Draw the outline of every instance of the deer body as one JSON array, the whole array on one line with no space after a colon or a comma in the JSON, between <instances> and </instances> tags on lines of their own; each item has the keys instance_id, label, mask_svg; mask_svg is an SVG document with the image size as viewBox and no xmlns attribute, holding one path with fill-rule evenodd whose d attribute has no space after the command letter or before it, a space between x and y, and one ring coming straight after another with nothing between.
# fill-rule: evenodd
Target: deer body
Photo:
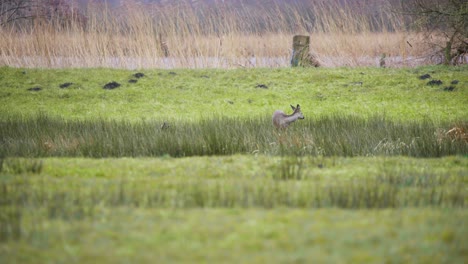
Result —
<instances>
[{"instance_id":1,"label":"deer body","mask_svg":"<svg viewBox=\"0 0 468 264\"><path fill-rule=\"evenodd\" d=\"M285 128L287 127L298 119L304 119L304 117L301 111L299 104L295 107L291 105L291 109L292 108L294 112L290 115L285 114L283 111L277 110L274 113L272 119L273 125L277 128Z\"/></svg>"}]
</instances>

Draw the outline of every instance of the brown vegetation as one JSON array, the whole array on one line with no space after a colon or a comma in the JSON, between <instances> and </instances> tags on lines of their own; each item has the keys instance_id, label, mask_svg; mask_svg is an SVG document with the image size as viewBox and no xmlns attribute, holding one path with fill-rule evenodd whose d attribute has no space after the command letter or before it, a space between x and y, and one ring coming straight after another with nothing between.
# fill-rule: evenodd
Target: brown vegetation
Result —
<instances>
[{"instance_id":1,"label":"brown vegetation","mask_svg":"<svg viewBox=\"0 0 468 264\"><path fill-rule=\"evenodd\" d=\"M466 143L468 143L468 124L464 124L464 125L455 126L449 130L445 133L447 137L453 140L458 140L463 141Z\"/></svg>"},{"instance_id":2,"label":"brown vegetation","mask_svg":"<svg viewBox=\"0 0 468 264\"><path fill-rule=\"evenodd\" d=\"M323 1L314 0L304 1L232 1L228 3L206 3L202 1L177 1L169 3L162 1L146 4L136 1L128 1L118 6L107 5L97 1L90 1L84 10L73 1L59 0L40 0L48 8L36 8L33 14L21 9L22 17L9 21L3 19L0 28L0 65L24 67L110 67L139 68L160 67L164 68L181 67L199 68L206 67L280 67L289 66L293 34L311 35L311 49L322 66L378 66L382 54L386 54L385 66L410 66L435 62L429 59L440 59L428 50L424 34L407 31L408 22L404 15L395 11L397 1L374 0L370 1L337 0ZM10 0L5 2L17 2L22 0Z\"/></svg>"}]
</instances>

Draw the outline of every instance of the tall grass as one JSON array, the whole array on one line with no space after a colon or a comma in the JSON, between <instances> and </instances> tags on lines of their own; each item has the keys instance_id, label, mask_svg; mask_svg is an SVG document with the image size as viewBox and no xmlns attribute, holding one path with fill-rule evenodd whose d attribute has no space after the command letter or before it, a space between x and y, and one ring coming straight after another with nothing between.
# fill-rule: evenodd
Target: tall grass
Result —
<instances>
[{"instance_id":1,"label":"tall grass","mask_svg":"<svg viewBox=\"0 0 468 264\"><path fill-rule=\"evenodd\" d=\"M198 122L178 121L162 126L163 122L153 121L130 122L126 121L100 120L68 121L60 118L52 118L44 115L33 118L5 118L0 121L0 140L2 156L18 156L33 157L56 156L112 157L160 156L167 155L178 157L201 155L227 155L239 153L256 153L272 155L357 156L390 155L404 155L418 157L438 157L448 155L468 155L468 144L464 137L454 138L443 132L453 127L453 123L436 123L430 120L398 122L388 120L381 116L377 116L367 119L350 116L325 116L315 120L307 119L283 131L278 131L273 128L270 117L246 118L242 119L221 117L202 120Z\"/></svg>"},{"instance_id":2,"label":"tall grass","mask_svg":"<svg viewBox=\"0 0 468 264\"><path fill-rule=\"evenodd\" d=\"M348 65L377 65L376 57L384 53L388 56L399 58L392 65L405 65L415 63L414 58L426 55L426 49L419 34L405 32L408 25L401 14L395 12L397 5L391 2L375 0L363 5L350 0L342 1L273 1L244 3L236 1L206 5L201 2L196 6L180 2L162 5L152 4L140 4L127 1L122 5L117 7L91 2L83 12L71 5L66 11L52 12L47 19L38 18L29 23L16 23L14 27L6 24L0 27L1 39L0 65L24 67L121 67L125 68L172 67L283 67L288 65L291 54L292 36L296 34L312 35L312 48L325 66Z\"/></svg>"},{"instance_id":3,"label":"tall grass","mask_svg":"<svg viewBox=\"0 0 468 264\"><path fill-rule=\"evenodd\" d=\"M275 208L280 207L303 208L327 208L334 207L352 209L423 207L460 208L466 207L467 196L463 186L466 175L432 172L427 169L402 169L398 167L384 167L375 175L363 175L354 179L337 179L324 182L310 176L294 180L280 180L274 177L277 167L271 167L262 172L263 176L251 177L233 174L212 180L202 175L186 175L182 178L175 177L155 178L142 177L115 179L105 179L72 177L56 178L39 175L33 177L7 171L7 175L15 176L0 182L0 201L3 208L14 208L20 211L32 208L46 214L48 219L63 218L67 220L81 219L94 216L100 209L117 207L140 208L220 208ZM8 224L22 215L14 211L7 211L2 214ZM311 166L310 161L305 161L307 166Z\"/></svg>"},{"instance_id":4,"label":"tall grass","mask_svg":"<svg viewBox=\"0 0 468 264\"><path fill-rule=\"evenodd\" d=\"M23 239L45 239L41 236L49 221L62 220L71 224L88 219L101 221L102 213L124 208L127 213L142 208L167 208L172 209L209 208L321 208L366 209L399 208L466 208L467 195L463 188L464 175L454 175L434 174L428 171L410 172L398 172L394 170L387 170L376 177L352 181L339 181L325 185L317 183L314 179L295 181L280 181L269 178L255 179L246 178L209 180L201 178L161 181L146 178L106 180L75 178L53 178L41 176L31 177L18 174L9 180L0 181L0 242L17 241Z\"/></svg>"}]
</instances>

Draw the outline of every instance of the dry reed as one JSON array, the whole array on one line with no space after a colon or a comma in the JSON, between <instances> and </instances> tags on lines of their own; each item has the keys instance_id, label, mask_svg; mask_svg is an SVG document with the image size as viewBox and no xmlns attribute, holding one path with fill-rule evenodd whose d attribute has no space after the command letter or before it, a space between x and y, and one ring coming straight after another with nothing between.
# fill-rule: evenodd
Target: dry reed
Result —
<instances>
[{"instance_id":1,"label":"dry reed","mask_svg":"<svg viewBox=\"0 0 468 264\"><path fill-rule=\"evenodd\" d=\"M135 68L194 68L217 67L225 68L246 67L285 67L289 65L293 34L306 34L312 37L311 48L324 66L377 66L381 55L386 54L389 66L411 66L424 63L421 59L428 55L420 34L402 30L406 25L403 17L394 11L395 7L380 0L371 1L375 6L371 9L353 1L317 1L282 3L271 0L266 4L247 5L223 4L192 6L186 4L146 5L127 1L123 6L111 7L90 2L85 12L78 13L72 4L69 8L76 14L65 18L58 13L46 19L37 19L19 26L3 25L0 30L0 65L19 67L96 67Z\"/></svg>"}]
</instances>

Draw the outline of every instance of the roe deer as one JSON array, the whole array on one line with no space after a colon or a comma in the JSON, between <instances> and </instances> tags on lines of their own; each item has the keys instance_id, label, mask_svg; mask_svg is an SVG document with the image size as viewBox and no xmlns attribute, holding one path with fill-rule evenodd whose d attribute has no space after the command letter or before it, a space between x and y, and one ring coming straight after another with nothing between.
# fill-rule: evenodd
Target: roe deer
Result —
<instances>
[{"instance_id":1,"label":"roe deer","mask_svg":"<svg viewBox=\"0 0 468 264\"><path fill-rule=\"evenodd\" d=\"M300 106L298 103L296 107L295 107L291 105L292 110L293 108L293 113L290 115L285 114L283 111L277 110L274 113L272 118L273 124L276 128L285 128L298 119L304 119L304 117L301 111Z\"/></svg>"}]
</instances>

